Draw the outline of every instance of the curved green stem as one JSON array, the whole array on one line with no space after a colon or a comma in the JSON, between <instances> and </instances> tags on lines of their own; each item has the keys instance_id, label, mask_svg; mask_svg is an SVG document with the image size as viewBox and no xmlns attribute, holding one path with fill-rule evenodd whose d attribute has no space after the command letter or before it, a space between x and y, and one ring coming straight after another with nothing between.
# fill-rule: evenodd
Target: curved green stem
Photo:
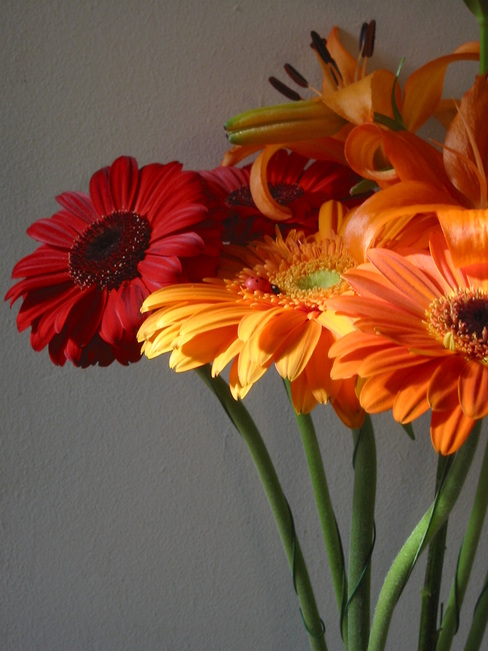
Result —
<instances>
[{"instance_id":1,"label":"curved green stem","mask_svg":"<svg viewBox=\"0 0 488 651\"><path fill-rule=\"evenodd\" d=\"M482 591L476 605L470 630L465 648L465 651L478 651L481 649L481 645L488 621L488 573L487 571Z\"/></svg>"},{"instance_id":2,"label":"curved green stem","mask_svg":"<svg viewBox=\"0 0 488 651\"><path fill-rule=\"evenodd\" d=\"M217 397L230 419L241 435L251 454L273 513L275 520L293 575L294 586L300 602L303 621L308 634L312 651L327 651L324 635L325 631L317 609L316 602L307 569L296 534L290 508L282 490L281 486L271 459L259 432L247 410L241 402L234 399L231 394L228 385L219 377L211 377L210 367L206 366L195 370Z\"/></svg>"},{"instance_id":3,"label":"curved green stem","mask_svg":"<svg viewBox=\"0 0 488 651\"><path fill-rule=\"evenodd\" d=\"M312 419L310 414L299 414L294 410L295 415L301 436L309 471L320 522L334 588L336 599L341 617L343 613L347 588L347 582L343 552L341 540L334 511L331 500L321 453ZM345 642L347 639L347 630L345 617L343 619L341 632ZM287 392L291 402L289 381L285 381Z\"/></svg>"},{"instance_id":4,"label":"curved green stem","mask_svg":"<svg viewBox=\"0 0 488 651\"><path fill-rule=\"evenodd\" d=\"M448 651L451 647L452 642L458 628L459 616L460 611L466 591L478 545L488 506L488 444L487 444L480 473L479 480L470 517L460 552L454 582L451 589L446 610L444 616L437 646L437 651Z\"/></svg>"},{"instance_id":5,"label":"curved green stem","mask_svg":"<svg viewBox=\"0 0 488 651\"><path fill-rule=\"evenodd\" d=\"M387 575L380 594L373 621L368 651L383 651L385 647L388 631L394 609L419 555L427 546L445 522L458 498L473 459L479 437L480 423L476 423L470 435L456 456L441 489L436 498L405 543L393 563Z\"/></svg>"},{"instance_id":6,"label":"curved green stem","mask_svg":"<svg viewBox=\"0 0 488 651\"><path fill-rule=\"evenodd\" d=\"M430 651L435 648L438 634L437 626L438 622L438 609L443 567L448 525L447 519L432 540L429 547L422 597L422 605L420 622L418 651ZM436 495L442 485L445 475L452 461L452 457L438 456L435 492Z\"/></svg>"},{"instance_id":7,"label":"curved green stem","mask_svg":"<svg viewBox=\"0 0 488 651\"><path fill-rule=\"evenodd\" d=\"M364 423L360 430L353 430L355 448L354 453L354 481L349 562L349 577L347 611L348 641L348 650L353 651L366 651L368 642L370 623L370 597L371 557L374 533L374 515L376 492L376 452L374 432L370 418L367 414Z\"/></svg>"}]
</instances>

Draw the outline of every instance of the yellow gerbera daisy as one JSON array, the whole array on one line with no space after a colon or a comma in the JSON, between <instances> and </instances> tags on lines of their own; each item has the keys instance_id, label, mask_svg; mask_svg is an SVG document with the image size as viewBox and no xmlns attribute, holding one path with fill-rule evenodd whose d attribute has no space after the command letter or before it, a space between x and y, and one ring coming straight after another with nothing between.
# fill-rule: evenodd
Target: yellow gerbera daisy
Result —
<instances>
[{"instance_id":1,"label":"yellow gerbera daisy","mask_svg":"<svg viewBox=\"0 0 488 651\"><path fill-rule=\"evenodd\" d=\"M327 309L328 298L350 290L340 275L356 264L343 247L342 240L332 232L325 238L320 235L305 237L303 233L292 231L284 239L278 231L275 239L268 237L247 247L229 247L232 257L226 278L212 278L203 283L175 285L156 291L143 304L143 311L157 310L146 319L137 336L143 344L142 349L149 359L171 351L170 366L180 372L211 363L213 375L217 375L231 362L229 383L234 399L243 398L273 363L282 377L290 380L293 405L298 412L308 413L319 403L330 401L343 422L350 427L359 427L364 416L355 393L355 378L333 381L330 377L331 362L328 358L328 350L338 335L351 330L350 320Z\"/></svg>"}]
</instances>

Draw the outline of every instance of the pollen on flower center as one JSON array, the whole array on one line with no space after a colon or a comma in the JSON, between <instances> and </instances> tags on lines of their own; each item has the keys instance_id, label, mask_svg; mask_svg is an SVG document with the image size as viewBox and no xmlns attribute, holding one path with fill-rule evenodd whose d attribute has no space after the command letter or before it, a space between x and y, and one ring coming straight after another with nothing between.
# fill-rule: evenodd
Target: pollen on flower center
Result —
<instances>
[{"instance_id":1,"label":"pollen on flower center","mask_svg":"<svg viewBox=\"0 0 488 651\"><path fill-rule=\"evenodd\" d=\"M297 184L277 183L276 184L270 183L269 188L271 195L275 201L281 205L288 205L298 198L303 195L304 192L301 186Z\"/></svg>"},{"instance_id":2,"label":"pollen on flower center","mask_svg":"<svg viewBox=\"0 0 488 651\"><path fill-rule=\"evenodd\" d=\"M69 255L69 272L74 282L83 289L96 285L100 289L110 290L118 288L123 281L135 278L138 274L137 265L143 258L150 241L151 229L147 218L136 213L120 211L111 214L100 219L92 224L75 240Z\"/></svg>"},{"instance_id":3,"label":"pollen on flower center","mask_svg":"<svg viewBox=\"0 0 488 651\"><path fill-rule=\"evenodd\" d=\"M444 345L449 349L464 354L468 359L476 358L488 362L488 296L480 290L466 289L451 297L445 296L435 300L431 305L427 313L429 328L436 336L442 338Z\"/></svg>"}]
</instances>

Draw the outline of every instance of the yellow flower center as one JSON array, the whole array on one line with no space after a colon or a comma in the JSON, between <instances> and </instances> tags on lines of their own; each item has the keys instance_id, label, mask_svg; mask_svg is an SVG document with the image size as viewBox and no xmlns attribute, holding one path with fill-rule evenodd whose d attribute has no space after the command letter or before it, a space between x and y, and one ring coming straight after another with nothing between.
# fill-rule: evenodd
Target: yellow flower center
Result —
<instances>
[{"instance_id":1,"label":"yellow flower center","mask_svg":"<svg viewBox=\"0 0 488 651\"><path fill-rule=\"evenodd\" d=\"M317 240L310 238L302 242L300 236L292 235L285 240L279 239L275 242L267 241L264 246L257 245L257 252L263 259L263 264L257 264L251 269L244 269L233 283L236 289L246 298L257 299L283 307L288 307L322 311L326 309L325 302L330 296L342 293L349 288L341 276L347 270L356 266L356 262L345 252L340 238Z\"/></svg>"},{"instance_id":2,"label":"yellow flower center","mask_svg":"<svg viewBox=\"0 0 488 651\"><path fill-rule=\"evenodd\" d=\"M488 364L488 295L480 289L468 288L448 296L443 296L434 300L429 307L426 313L429 331L438 339L442 340L443 344L447 349L464 355L469 359L477 359Z\"/></svg>"}]
</instances>

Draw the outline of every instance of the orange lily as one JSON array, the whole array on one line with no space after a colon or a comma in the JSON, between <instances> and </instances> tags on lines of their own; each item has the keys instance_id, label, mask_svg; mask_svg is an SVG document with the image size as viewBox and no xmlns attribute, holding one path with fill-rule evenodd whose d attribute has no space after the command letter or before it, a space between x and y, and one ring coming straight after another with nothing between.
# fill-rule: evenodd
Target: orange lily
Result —
<instances>
[{"instance_id":1,"label":"orange lily","mask_svg":"<svg viewBox=\"0 0 488 651\"><path fill-rule=\"evenodd\" d=\"M376 181L382 189L356 209L351 215L344 233L345 240L352 254L358 259L364 259L367 248L382 246L408 231L410 238L415 231L419 238L425 236L426 222L432 227L441 225L456 265L463 266L474 264L485 259L488 251L488 217L487 184L488 136L484 121L488 110L488 80L483 76L478 76L472 88L464 95L457 115L448 128L442 152L409 132L393 133L373 125L364 125L352 131L346 145L346 154L352 168L362 176ZM386 170L380 168L386 159L391 167Z\"/></svg>"},{"instance_id":2,"label":"orange lily","mask_svg":"<svg viewBox=\"0 0 488 651\"><path fill-rule=\"evenodd\" d=\"M273 200L266 183L266 166L271 156L278 148L287 148L314 158L329 158L344 163L344 143L353 125L371 124L377 121L393 126L397 125L415 131L440 107L444 76L448 65L455 61L470 59L476 60L479 56L479 45L475 43L466 44L449 55L438 58L421 67L407 79L402 99L396 75L390 71L380 69L366 75L367 57L363 56L361 65L340 42L338 28L334 27L323 45L325 55L321 50L317 35L313 42L322 72L321 91L315 90L317 97L252 110L237 115L225 124L229 140L235 147L226 154L223 164L228 165L234 164L260 148L265 148L254 163L251 185L255 202L262 212L276 221L288 220L289 214ZM300 86L312 87L299 76Z\"/></svg>"}]
</instances>

